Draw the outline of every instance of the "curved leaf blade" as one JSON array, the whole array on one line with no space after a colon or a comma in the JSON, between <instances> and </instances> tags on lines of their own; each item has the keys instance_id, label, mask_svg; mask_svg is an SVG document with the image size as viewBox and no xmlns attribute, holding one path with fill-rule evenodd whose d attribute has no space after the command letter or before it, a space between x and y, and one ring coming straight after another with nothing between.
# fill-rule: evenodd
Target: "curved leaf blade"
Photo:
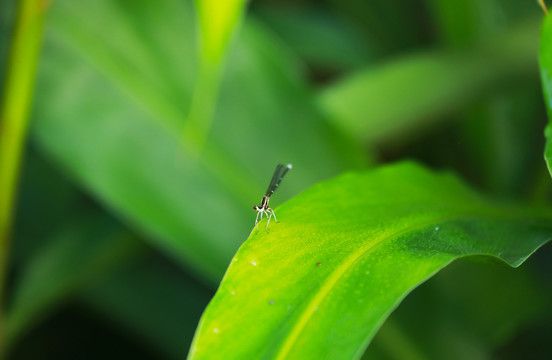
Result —
<instances>
[{"instance_id":1,"label":"curved leaf blade","mask_svg":"<svg viewBox=\"0 0 552 360\"><path fill-rule=\"evenodd\" d=\"M370 66L352 74L323 90L319 95L318 103L322 111L341 129L355 138L373 143L381 143L391 138L410 136L412 129L419 129L421 124L428 126L444 115L452 113L479 100L493 89L503 87L506 79L529 76L534 72L534 54L537 48L538 28L534 21L520 23L503 35L490 37L481 44L465 52L438 52L432 51L406 56L379 66Z\"/></svg>"},{"instance_id":2,"label":"curved leaf blade","mask_svg":"<svg viewBox=\"0 0 552 360\"><path fill-rule=\"evenodd\" d=\"M412 289L455 259L471 255L486 255L499 257L512 266L517 266L552 236L551 210L523 209L489 203L450 175L436 175L413 163L402 163L366 173L348 174L315 186L278 209L277 214L282 223L271 226L271 233L254 232L237 253L215 296L202 317L189 358L194 359L210 359L222 354L231 354L232 358L295 359L348 359L360 357L371 339L389 314Z\"/></svg>"}]
</instances>

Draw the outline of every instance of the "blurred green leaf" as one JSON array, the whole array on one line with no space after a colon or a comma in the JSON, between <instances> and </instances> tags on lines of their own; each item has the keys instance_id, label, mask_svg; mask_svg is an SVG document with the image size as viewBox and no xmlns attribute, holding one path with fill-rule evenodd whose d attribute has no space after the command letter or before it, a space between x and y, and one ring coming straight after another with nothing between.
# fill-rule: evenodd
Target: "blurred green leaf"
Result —
<instances>
[{"instance_id":1,"label":"blurred green leaf","mask_svg":"<svg viewBox=\"0 0 552 360\"><path fill-rule=\"evenodd\" d=\"M346 70L366 64L374 55L369 43L362 36L358 29L327 10L294 5L283 5L260 5L255 12L300 56L309 64L325 70Z\"/></svg>"},{"instance_id":2,"label":"blurred green leaf","mask_svg":"<svg viewBox=\"0 0 552 360\"><path fill-rule=\"evenodd\" d=\"M488 36L496 31L500 22L504 20L504 3L494 0L487 0L483 1L475 0L453 1L444 2L437 0L425 0L437 29L436 34L443 43L457 47L469 45Z\"/></svg>"},{"instance_id":3,"label":"blurred green leaf","mask_svg":"<svg viewBox=\"0 0 552 360\"><path fill-rule=\"evenodd\" d=\"M352 23L356 27L362 30L366 39L377 48L377 52L387 54L402 51L406 48L412 48L422 43L424 36L423 31L424 26L420 26L420 20L423 16L419 2L413 1L395 0L391 0L379 2L369 2L362 0L327 0L326 2L333 8L331 9L344 18L347 23Z\"/></svg>"},{"instance_id":4,"label":"blurred green leaf","mask_svg":"<svg viewBox=\"0 0 552 360\"><path fill-rule=\"evenodd\" d=\"M76 187L37 152L35 147L31 145L25 150L25 160L22 165L21 174L18 190L18 197L13 235L13 242L11 247L10 262L15 269L23 269L26 265L27 260L39 251L46 248L45 244L58 236L75 222L83 223L82 218L93 217L92 213L98 210L83 193L78 191Z\"/></svg>"},{"instance_id":5,"label":"blurred green leaf","mask_svg":"<svg viewBox=\"0 0 552 360\"><path fill-rule=\"evenodd\" d=\"M29 258L26 262L16 286L10 306L7 319L6 330L7 343L11 344L35 323L42 318L56 306L92 283L97 281L130 258L136 255L142 247L139 241L115 223L104 215L82 221L77 221L68 228L54 236Z\"/></svg>"},{"instance_id":6,"label":"blurred green leaf","mask_svg":"<svg viewBox=\"0 0 552 360\"><path fill-rule=\"evenodd\" d=\"M189 347L198 320L212 293L182 274L182 270L166 265L153 255L142 256L143 247L137 239L127 234L123 228L97 209L96 205L79 192L45 160L31 148L27 155L20 190L18 221L12 257L15 270L15 292L9 319L11 342L16 354L32 335L34 329L44 323L53 326L48 321L55 318L61 308L75 300L84 299L85 304L94 309L94 318L100 316L101 322L118 324L117 330L124 329L125 336L134 335L141 343L152 346L162 354L174 358L181 358ZM79 324L81 329L87 326Z\"/></svg>"},{"instance_id":7,"label":"blurred green leaf","mask_svg":"<svg viewBox=\"0 0 552 360\"><path fill-rule=\"evenodd\" d=\"M48 320L64 305L84 289L103 279L133 258L142 246L139 241L97 208L98 206L80 192L50 164L31 146L26 153L26 160L23 165L11 258L12 271L16 274L7 319L7 334L9 346L18 346L20 337L24 337L38 325Z\"/></svg>"},{"instance_id":8,"label":"blurred green leaf","mask_svg":"<svg viewBox=\"0 0 552 360\"><path fill-rule=\"evenodd\" d=\"M508 86L493 92L468 108L462 109L452 116L457 119L456 138L449 140L462 148L461 153L467 155L467 159L457 158L465 162L466 175L488 192L505 196L527 195L528 189L532 189L540 167L538 159L543 144L535 140L541 131L541 114L542 108L539 103L537 77L528 76L515 82L515 86ZM425 0L436 25L435 33L444 45L460 50L496 35L528 16L538 16L541 10L522 1L503 2L494 0L481 1L477 0L453 1Z\"/></svg>"},{"instance_id":9,"label":"blurred green leaf","mask_svg":"<svg viewBox=\"0 0 552 360\"><path fill-rule=\"evenodd\" d=\"M552 237L552 209L523 208L489 202L466 187L452 175L436 175L413 163L403 163L364 173L350 173L328 182L320 183L276 210L281 224L272 224L270 233L254 231L235 256L216 294L202 317L190 354L190 359L207 359L226 354L232 358L349 359L359 357L387 316L412 289L457 258L473 255L498 257L512 266L518 266L535 250Z\"/></svg>"},{"instance_id":10,"label":"blurred green leaf","mask_svg":"<svg viewBox=\"0 0 552 360\"><path fill-rule=\"evenodd\" d=\"M458 132L460 136L459 141L465 149L464 153L468 155L469 163L469 169L479 175L478 181L487 192L507 196L525 196L533 190L535 183L543 168L541 157L543 141L536 141L542 132L542 119L544 115L544 111L537 79L529 78L525 81L519 81L515 89L508 89L499 93L495 93L492 99L463 113L462 121Z\"/></svg>"},{"instance_id":11,"label":"blurred green leaf","mask_svg":"<svg viewBox=\"0 0 552 360\"><path fill-rule=\"evenodd\" d=\"M319 102L321 107L336 125L352 136L371 142L383 142L397 136L410 135L438 119L447 119L443 115L451 113L474 101L478 101L491 90L506 85L510 79L531 74L535 61L534 56L537 46L537 30L536 21L522 24L503 33L499 37L491 38L467 52L429 52L410 55L386 64L361 71L329 87L320 94Z\"/></svg>"},{"instance_id":12,"label":"blurred green leaf","mask_svg":"<svg viewBox=\"0 0 552 360\"><path fill-rule=\"evenodd\" d=\"M307 88L294 58L254 21L246 23L231 52L211 135L200 158L196 158L179 139L187 114L196 72L193 10L189 2L167 0L154 3L100 0L81 3L60 0L53 3L49 19L48 36L42 61L36 108L34 134L37 141L50 158L128 223L147 234L153 244L192 267L195 272L213 281L219 279L236 248L251 228L254 216L251 207L263 192L274 165L282 161L293 162L299 170L294 172L294 180L278 194L283 199L313 183L359 163L360 152L323 123L312 105L312 95Z\"/></svg>"},{"instance_id":13,"label":"blurred green leaf","mask_svg":"<svg viewBox=\"0 0 552 360\"><path fill-rule=\"evenodd\" d=\"M511 27L521 20L539 16L542 12L538 7L523 0L515 0L506 2L497 0L473 0L453 1L425 0L426 7L434 24L433 35L446 46L460 48L479 42Z\"/></svg>"},{"instance_id":14,"label":"blurred green leaf","mask_svg":"<svg viewBox=\"0 0 552 360\"><path fill-rule=\"evenodd\" d=\"M546 140L545 159L550 173L552 174L552 20L550 16L545 16L545 18L542 26L541 41L540 54L539 58L541 79L543 88L545 105L546 105L549 121L545 131Z\"/></svg>"},{"instance_id":15,"label":"blurred green leaf","mask_svg":"<svg viewBox=\"0 0 552 360\"><path fill-rule=\"evenodd\" d=\"M189 348L196 327L202 312L212 296L212 290L206 288L184 275L182 271L159 256L150 255L133 263L117 272L113 272L110 277L92 287L87 288L85 292L81 294L80 299L97 313L109 318L111 322L128 334L137 338L142 342L153 347L166 357L180 360Z\"/></svg>"}]
</instances>

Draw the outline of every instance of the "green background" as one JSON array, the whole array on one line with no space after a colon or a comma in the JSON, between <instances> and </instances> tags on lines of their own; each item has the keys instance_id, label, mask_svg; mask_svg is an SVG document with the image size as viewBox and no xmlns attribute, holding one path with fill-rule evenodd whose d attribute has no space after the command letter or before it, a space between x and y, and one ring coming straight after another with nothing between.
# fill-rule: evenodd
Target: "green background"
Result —
<instances>
[{"instance_id":1,"label":"green background","mask_svg":"<svg viewBox=\"0 0 552 360\"><path fill-rule=\"evenodd\" d=\"M300 212L289 212L288 224L322 226L331 202L301 202L310 187L349 171L358 174L403 160L415 160L429 178L443 170L452 173L450 181L475 189L477 197L497 208L539 209L552 199L550 176L543 158L546 110L539 78L538 50L543 12L534 2L485 0L365 1L229 1L222 7L211 1L53 0L47 10L30 126L19 187L7 285L6 338L10 359L110 358L181 359L188 353L198 322L239 246L248 238L254 222L253 204L258 204L277 162L294 164L270 204L282 208L282 227L286 228L286 206L299 206ZM549 244L543 247L518 269L487 259L459 260L413 291L386 321L363 356L368 359L493 359L542 358L550 353L552 287ZM393 208L399 201L419 200L416 194L446 194L449 185L419 181L409 172L393 176L379 195ZM5 70L17 6L15 0L0 1L0 63ZM543 31L541 62L544 89L552 64L547 61L552 34L548 20ZM369 208L371 197L363 192L345 192L335 209L346 209L349 201ZM531 235L513 239L515 249L526 247ZM452 191L451 201L467 202L462 191ZM494 224L493 232L508 232L508 224ZM289 285L285 277L272 273L280 286ZM422 201L416 211L422 216L429 207ZM324 194L332 199L346 186ZM342 331L342 336L354 338L356 332ZM515 214L532 215L534 210L520 210Z\"/></svg>"}]
</instances>

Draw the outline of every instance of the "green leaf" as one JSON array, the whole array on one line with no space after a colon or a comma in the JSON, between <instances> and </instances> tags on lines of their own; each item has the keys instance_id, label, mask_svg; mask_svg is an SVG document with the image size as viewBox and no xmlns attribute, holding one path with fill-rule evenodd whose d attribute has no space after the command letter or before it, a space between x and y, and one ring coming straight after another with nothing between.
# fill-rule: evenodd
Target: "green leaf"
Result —
<instances>
[{"instance_id":1,"label":"green leaf","mask_svg":"<svg viewBox=\"0 0 552 360\"><path fill-rule=\"evenodd\" d=\"M402 51L406 48L411 48L421 44L425 36L420 25L420 18L411 14L419 13L420 9L419 5L413 2L398 0L394 0L382 2L368 2L361 0L330 0L326 1L333 11L343 17L346 21L362 31L370 43L377 44L379 51L388 54L393 52ZM390 26L390 24L397 24L397 26Z\"/></svg>"},{"instance_id":2,"label":"green leaf","mask_svg":"<svg viewBox=\"0 0 552 360\"><path fill-rule=\"evenodd\" d=\"M335 14L321 8L299 7L295 4L291 6L273 5L261 5L255 9L261 18L303 59L308 63L324 71L333 70L346 70L364 65L375 56L370 44L354 26Z\"/></svg>"},{"instance_id":3,"label":"green leaf","mask_svg":"<svg viewBox=\"0 0 552 360\"><path fill-rule=\"evenodd\" d=\"M79 192L34 151L28 151L21 178L18 225L15 230L13 261L16 275L13 288L15 297L7 314L9 345L15 345L15 353L22 345L17 340L58 312L59 308L79 299L110 324L117 324L130 336L135 335L141 343L150 344L167 356L177 359L189 348L197 322L213 293L183 274L183 270L171 264L165 259L145 251L143 243L98 209L96 204ZM48 321L47 329L52 327Z\"/></svg>"},{"instance_id":4,"label":"green leaf","mask_svg":"<svg viewBox=\"0 0 552 360\"><path fill-rule=\"evenodd\" d=\"M35 151L32 145L26 152L19 189L18 206L10 263L14 276L8 303L6 318L6 340L3 349L17 345L18 340L68 301L79 292L105 277L119 266L124 264L143 248L143 244L103 212L87 197L75 189L69 182Z\"/></svg>"},{"instance_id":5,"label":"green leaf","mask_svg":"<svg viewBox=\"0 0 552 360\"><path fill-rule=\"evenodd\" d=\"M385 319L412 289L457 258L474 255L499 257L511 266L519 266L527 257L552 236L552 209L515 208L506 204L493 204L472 191L450 174L434 174L413 163L402 163L363 173L350 173L317 185L277 209L279 224L271 224L270 233L264 231L254 232L236 254L215 296L202 317L190 354L191 359L217 358L221 354L230 354L231 358L302 359L350 359L359 357Z\"/></svg>"},{"instance_id":6,"label":"green leaf","mask_svg":"<svg viewBox=\"0 0 552 360\"><path fill-rule=\"evenodd\" d=\"M550 173L552 174L552 20L550 16L546 16L544 20L542 28L540 54L539 61L540 65L541 79L543 88L545 105L546 105L549 121L545 131L546 140L545 159Z\"/></svg>"},{"instance_id":7,"label":"green leaf","mask_svg":"<svg viewBox=\"0 0 552 360\"><path fill-rule=\"evenodd\" d=\"M502 16L495 16L506 7L503 3L493 0L482 2L475 0L468 0L460 2L444 2L437 0L425 0L426 4L436 29L435 33L442 42L450 46L461 47L472 43L496 31L501 26L506 27L508 24Z\"/></svg>"},{"instance_id":8,"label":"green leaf","mask_svg":"<svg viewBox=\"0 0 552 360\"><path fill-rule=\"evenodd\" d=\"M498 37L494 37L469 51L461 52L428 52L412 55L375 67L371 66L331 86L320 94L319 103L322 108L336 125L352 136L371 142L381 142L397 136L412 135L412 129L419 131L421 125L426 125L471 103L478 101L492 89L503 86L506 79L531 74L534 69L534 54L536 50L537 27L534 22L520 24Z\"/></svg>"},{"instance_id":9,"label":"green leaf","mask_svg":"<svg viewBox=\"0 0 552 360\"><path fill-rule=\"evenodd\" d=\"M34 136L48 157L128 224L139 230L156 246L189 266L197 273L213 282L220 279L230 258L251 228L255 217L251 206L258 201L276 163L289 160L300 168L294 174L295 180L282 188L278 195L283 200L306 186L338 173L358 162L359 152L331 131L322 121L312 105L312 98L294 58L255 22L247 21L229 54L229 61L210 137L199 160L181 140L181 131L186 121L197 68L195 53L194 13L190 2L166 0L153 3L146 1L100 0L83 3L61 0L53 3L36 99Z\"/></svg>"},{"instance_id":10,"label":"green leaf","mask_svg":"<svg viewBox=\"0 0 552 360\"><path fill-rule=\"evenodd\" d=\"M59 236L60 229L68 229L67 223L82 222L82 215L90 210L90 206L83 206L82 204L90 204L89 199L79 191L49 163L39 154L33 146L29 146L25 154L25 160L22 165L20 182L18 188L18 196L17 211L14 226L14 236L11 248L11 263L13 267L20 269L25 266L26 261L41 248L44 248L44 244Z\"/></svg>"},{"instance_id":11,"label":"green leaf","mask_svg":"<svg viewBox=\"0 0 552 360\"><path fill-rule=\"evenodd\" d=\"M529 77L524 81L518 81L515 89L506 89L495 95L487 101L467 111L461 113L462 118L459 122L458 139L461 148L460 152L466 154L470 160L470 170L480 185L486 192L506 197L525 197L535 190L535 184L541 173L545 173L541 158L542 150L542 144L535 140L542 132L542 118L544 114L542 106L541 92L538 86L538 78ZM539 201L545 201L545 196L533 196Z\"/></svg>"},{"instance_id":12,"label":"green leaf","mask_svg":"<svg viewBox=\"0 0 552 360\"><path fill-rule=\"evenodd\" d=\"M153 254L134 262L95 285L86 289L79 297L85 304L96 312L108 318L110 322L125 330L124 333L137 337L140 342L151 346L167 357L173 359L181 359L191 344L195 328L202 312L212 296L214 291L206 288L192 279L164 258Z\"/></svg>"},{"instance_id":13,"label":"green leaf","mask_svg":"<svg viewBox=\"0 0 552 360\"><path fill-rule=\"evenodd\" d=\"M98 215L77 221L50 238L25 264L18 279L8 313L6 327L7 343L11 344L33 325L49 313L61 302L102 278L122 264L135 257L143 249L143 245L133 236L105 215Z\"/></svg>"},{"instance_id":14,"label":"green leaf","mask_svg":"<svg viewBox=\"0 0 552 360\"><path fill-rule=\"evenodd\" d=\"M529 76L518 80L507 87L489 94L485 99L455 113L452 117L456 119L457 127L448 129L447 133L453 134L453 138L445 139L441 143L452 142L457 143L462 149L456 152L468 155L470 166L468 176L488 192L505 196L519 195L533 188L535 170L540 168L539 155L542 151L542 145L533 140L541 132L542 110L538 103L540 99L538 94L537 77ZM436 29L435 33L445 46L459 51L499 34L520 20L538 16L541 9L530 4L513 2L506 3L495 0L483 1L473 0L446 2L438 0L425 0ZM467 161L461 157L455 156L455 161ZM449 161L448 165L455 168Z\"/></svg>"}]
</instances>

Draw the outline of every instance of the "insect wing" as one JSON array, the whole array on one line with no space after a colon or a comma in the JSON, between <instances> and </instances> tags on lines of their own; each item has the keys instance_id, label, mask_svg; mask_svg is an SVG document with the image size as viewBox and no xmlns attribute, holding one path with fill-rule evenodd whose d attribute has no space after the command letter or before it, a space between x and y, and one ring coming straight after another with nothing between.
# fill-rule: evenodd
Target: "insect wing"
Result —
<instances>
[{"instance_id":1,"label":"insect wing","mask_svg":"<svg viewBox=\"0 0 552 360\"><path fill-rule=\"evenodd\" d=\"M273 174L272 178L265 194L265 196L271 196L274 192L276 187L275 185L284 167L283 164L278 164Z\"/></svg>"},{"instance_id":2,"label":"insect wing","mask_svg":"<svg viewBox=\"0 0 552 360\"><path fill-rule=\"evenodd\" d=\"M285 175L289 170L290 169L290 165L286 166L282 164L278 164L275 170L271 181L265 195L266 196L270 197L274 192L277 188Z\"/></svg>"}]
</instances>

